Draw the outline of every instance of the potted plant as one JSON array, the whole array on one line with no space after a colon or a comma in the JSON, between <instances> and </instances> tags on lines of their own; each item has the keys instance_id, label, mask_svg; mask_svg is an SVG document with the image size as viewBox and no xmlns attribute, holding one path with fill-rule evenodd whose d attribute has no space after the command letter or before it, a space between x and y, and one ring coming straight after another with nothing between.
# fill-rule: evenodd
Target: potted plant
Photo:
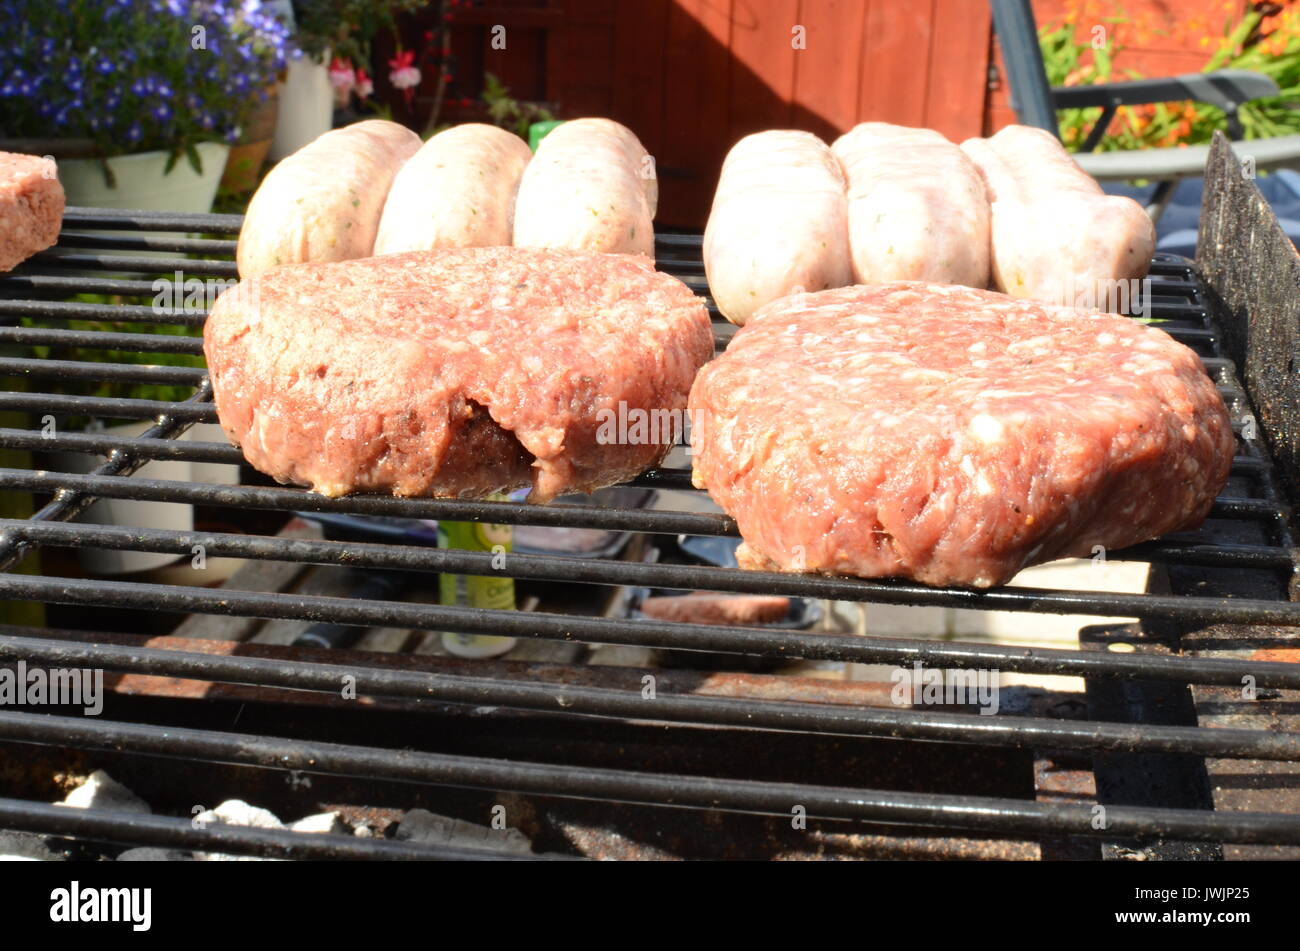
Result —
<instances>
[{"instance_id":1,"label":"potted plant","mask_svg":"<svg viewBox=\"0 0 1300 951\"><path fill-rule=\"evenodd\" d=\"M288 67L287 76L279 91L280 107L271 155L273 159L283 158L332 128L336 99L346 98L353 85L361 82L354 70L354 64L360 65L362 78L370 57L370 41L380 28L393 28L395 14L424 6L425 0L292 0L293 39L295 48Z\"/></svg>"},{"instance_id":2,"label":"potted plant","mask_svg":"<svg viewBox=\"0 0 1300 951\"><path fill-rule=\"evenodd\" d=\"M286 57L287 28L253 0L240 4L206 0L68 0L53 4L40 0L0 0L0 13L8 24L6 41L0 48L0 131L9 138L0 147L55 156L69 204L191 211L209 211L231 143L239 139L242 127L265 98Z\"/></svg>"}]
</instances>

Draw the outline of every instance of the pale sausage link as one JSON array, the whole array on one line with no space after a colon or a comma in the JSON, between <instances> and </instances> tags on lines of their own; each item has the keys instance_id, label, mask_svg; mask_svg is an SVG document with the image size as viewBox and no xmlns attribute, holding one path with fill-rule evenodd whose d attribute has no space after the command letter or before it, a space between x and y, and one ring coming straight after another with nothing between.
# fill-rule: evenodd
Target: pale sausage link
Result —
<instances>
[{"instance_id":1,"label":"pale sausage link","mask_svg":"<svg viewBox=\"0 0 1300 951\"><path fill-rule=\"evenodd\" d=\"M846 285L851 281L844 177L840 165L825 143L811 133L789 130L771 130L743 137L730 151L724 162L704 237L703 256L710 292L721 313L733 323L742 324L762 305L799 290L814 291Z\"/></svg>"},{"instance_id":2,"label":"pale sausage link","mask_svg":"<svg viewBox=\"0 0 1300 951\"><path fill-rule=\"evenodd\" d=\"M243 280L284 264L348 260L372 255L381 212L393 178L405 162L421 147L419 136L399 124L383 120L365 120L323 135L274 166L250 201L236 250L239 275Z\"/></svg>"}]
</instances>

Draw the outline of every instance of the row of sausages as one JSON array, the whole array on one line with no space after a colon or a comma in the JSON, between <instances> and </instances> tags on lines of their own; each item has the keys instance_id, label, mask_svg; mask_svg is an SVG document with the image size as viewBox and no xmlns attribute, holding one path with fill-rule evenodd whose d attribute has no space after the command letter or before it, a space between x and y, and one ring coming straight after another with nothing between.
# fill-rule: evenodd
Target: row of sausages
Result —
<instances>
[{"instance_id":1,"label":"row of sausages","mask_svg":"<svg viewBox=\"0 0 1300 951\"><path fill-rule=\"evenodd\" d=\"M521 138L492 125L468 123L440 132L423 144L417 135L396 122L369 119L325 134L278 164L267 176L250 202L237 247L237 267L243 279L284 264L349 260L379 254L450 247L523 246L653 254L657 186L653 163L636 136L621 124L601 117L567 121L545 136L535 156Z\"/></svg>"},{"instance_id":2,"label":"row of sausages","mask_svg":"<svg viewBox=\"0 0 1300 951\"><path fill-rule=\"evenodd\" d=\"M741 325L764 304L793 292L901 280L995 288L1012 296L1070 304L1097 293L1105 282L1140 278L1147 272L1156 235L1148 214L1132 199L1105 195L1048 131L1011 125L991 137L970 139L958 146L936 131L872 122L859 125L829 146L810 132L771 130L744 137L732 148L724 163L704 238L704 263L713 299L726 318Z\"/></svg>"}]
</instances>

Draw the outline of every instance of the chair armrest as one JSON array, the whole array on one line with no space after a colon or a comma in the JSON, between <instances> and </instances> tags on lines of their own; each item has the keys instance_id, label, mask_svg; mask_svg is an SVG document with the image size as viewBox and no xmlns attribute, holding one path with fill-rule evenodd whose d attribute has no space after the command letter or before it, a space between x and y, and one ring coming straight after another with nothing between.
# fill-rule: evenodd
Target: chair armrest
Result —
<instances>
[{"instance_id":1,"label":"chair armrest","mask_svg":"<svg viewBox=\"0 0 1300 951\"><path fill-rule=\"evenodd\" d=\"M1150 104L1186 100L1194 100L1213 105L1227 112L1235 111L1236 107L1255 99L1278 95L1280 90L1276 82L1266 75L1248 70L1223 70L1209 73L1191 73L1173 77L1145 79L1083 86L1053 87L1051 91L1056 108L1081 108L1093 106Z\"/></svg>"},{"instance_id":2,"label":"chair armrest","mask_svg":"<svg viewBox=\"0 0 1300 951\"><path fill-rule=\"evenodd\" d=\"M1227 118L1229 137L1235 140L1243 137L1244 133L1237 114L1239 106L1254 99L1278 95L1280 90L1276 82L1266 75L1248 70L1222 70L1209 73L1191 73L1173 77L1146 79L1073 87L1052 87L1051 94L1055 108L1070 108L1103 107L1103 113L1082 147L1083 152L1091 151L1100 139L1119 106L1195 100L1215 106L1223 110Z\"/></svg>"}]
</instances>

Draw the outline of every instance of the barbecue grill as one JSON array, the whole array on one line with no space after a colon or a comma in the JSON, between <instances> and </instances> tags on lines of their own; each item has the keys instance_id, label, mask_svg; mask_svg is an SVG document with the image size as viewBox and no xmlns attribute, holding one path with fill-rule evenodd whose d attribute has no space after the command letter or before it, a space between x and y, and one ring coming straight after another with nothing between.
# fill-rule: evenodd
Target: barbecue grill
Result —
<instances>
[{"instance_id":1,"label":"barbecue grill","mask_svg":"<svg viewBox=\"0 0 1300 951\"><path fill-rule=\"evenodd\" d=\"M231 279L240 217L68 208L59 244L0 281L0 375L25 379L26 389L0 392L0 410L27 414L28 426L0 428L0 450L102 454L107 460L86 474L21 467L0 469L0 488L49 497L31 517L0 520L0 598L82 607L87 631L8 626L0 630L0 663L108 670L116 683L99 718L51 708L0 708L0 826L79 840L288 857L377 858L502 858L496 851L230 826L193 827L185 810L171 818L47 806L44 770L104 767L148 798L151 788L209 803L219 793L264 803L343 803L374 812L420 806L448 814L486 816L493 803L530 828L539 853L596 855L947 855L1135 858L1300 855L1300 792L1285 777L1300 771L1297 696L1300 605L1292 600L1297 550L1267 413L1258 418L1240 379L1222 321L1239 319L1241 288L1208 287L1191 261L1159 253L1153 262L1150 318L1200 355L1228 404L1239 438L1230 481L1203 528L1107 555L1152 565L1148 591L1134 594L1007 587L985 591L549 554L514 554L497 570L491 554L408 544L114 526L74 520L97 498L179 502L227 510L342 514L606 529L662 536L733 536L729 517L670 501L693 491L686 468L649 470L630 485L659 490L670 505L660 509L354 496L332 500L289 486L161 480L132 475L150 459L239 464L241 453L229 445L178 439L193 424L217 419L203 369L11 356L19 345L59 345L149 353L201 353L198 337L57 327L72 318L198 327L203 313L149 308L154 273ZM1022 612L1027 628L1043 613L1140 618L1138 625L1085 627L1078 649L1049 649L520 611L128 580L42 576L14 571L29 551L84 547L190 555L198 545L209 556L416 573L493 574L574 585L770 593L838 601ZM995 717L960 708L892 705L882 684L815 681L753 673L617 668L243 644L95 632L95 610L112 608L414 628L760 657L1083 676L1084 696L1027 691ZM182 385L193 393L176 401L40 393L53 381L120 381ZM658 265L705 295L699 235L659 234ZM46 416L150 420L140 437L48 429ZM55 299L83 293L118 295L134 303L69 303ZM1233 215L1246 181L1207 214ZM719 348L732 330L713 313ZM339 698L342 683L353 682L360 701Z\"/></svg>"}]
</instances>

